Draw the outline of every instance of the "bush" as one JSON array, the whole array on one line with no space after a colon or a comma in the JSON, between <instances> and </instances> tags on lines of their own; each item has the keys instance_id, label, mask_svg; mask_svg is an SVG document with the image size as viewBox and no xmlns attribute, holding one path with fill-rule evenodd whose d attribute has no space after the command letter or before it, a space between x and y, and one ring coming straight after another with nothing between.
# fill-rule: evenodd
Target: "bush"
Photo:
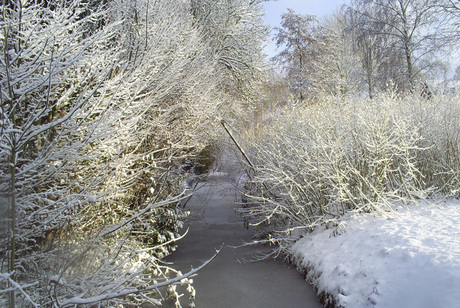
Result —
<instances>
[{"instance_id":1,"label":"bush","mask_svg":"<svg viewBox=\"0 0 460 308\"><path fill-rule=\"evenodd\" d=\"M349 211L385 213L394 209L394 204L409 203L435 192L452 193L458 194L459 174L460 125L457 120L460 113L458 99L451 97L434 97L429 101L416 96L402 98L387 94L370 101L347 100L338 102L331 100L320 104L305 106L293 105L285 109L283 114L257 133L247 137L254 169L253 175L246 184L244 193L247 202L241 209L253 226L259 226L259 235L268 236L271 241L280 242L299 235L295 230L311 230L322 224L336 225L340 217Z\"/></svg>"}]
</instances>

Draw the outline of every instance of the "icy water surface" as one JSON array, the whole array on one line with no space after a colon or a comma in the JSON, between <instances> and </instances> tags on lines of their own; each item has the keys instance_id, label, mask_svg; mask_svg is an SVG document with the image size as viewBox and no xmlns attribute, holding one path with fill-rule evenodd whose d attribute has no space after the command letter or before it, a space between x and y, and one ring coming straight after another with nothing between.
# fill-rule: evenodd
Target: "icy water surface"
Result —
<instances>
[{"instance_id":1,"label":"icy water surface","mask_svg":"<svg viewBox=\"0 0 460 308\"><path fill-rule=\"evenodd\" d=\"M189 228L187 236L178 243L178 249L166 260L174 263L173 267L185 273L192 267L196 268L207 260L224 244L221 253L206 267L199 272L197 276L193 278L196 291L196 298L195 303L197 308L220 307L218 308L253 307L280 307L300 308L321 307L313 289L293 266L281 260L270 259L257 262L247 262L253 259L257 253L267 251L268 247L262 246L249 246L238 248L229 247L241 245L243 241L251 242L251 231L244 228L243 223L239 216L234 210L238 195L232 182L223 174L216 174L208 177L206 181L199 184L199 188L185 207L191 211L191 215L185 226ZM183 307L188 307L189 299L184 297L181 302ZM166 302L165 307L174 307L173 302Z\"/></svg>"}]
</instances>

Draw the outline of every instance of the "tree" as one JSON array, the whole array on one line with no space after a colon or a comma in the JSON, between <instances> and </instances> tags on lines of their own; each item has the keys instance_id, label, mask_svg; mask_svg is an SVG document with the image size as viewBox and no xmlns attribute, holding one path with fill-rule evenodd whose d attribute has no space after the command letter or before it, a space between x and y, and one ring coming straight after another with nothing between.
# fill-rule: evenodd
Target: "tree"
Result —
<instances>
[{"instance_id":1,"label":"tree","mask_svg":"<svg viewBox=\"0 0 460 308\"><path fill-rule=\"evenodd\" d=\"M386 60L387 60L386 69L391 69L392 79L399 89L414 89L418 79L422 79L422 75L427 73L439 63L437 56L442 51L447 51L449 43L448 34L451 29L446 14L439 8L437 0L399 0L395 1L383 0L355 0L352 7L360 16L356 21L356 26L362 35L361 45L363 42L372 43L375 47L375 42L386 42L383 46ZM368 61L370 48L366 49ZM400 63L405 63L400 72ZM370 63L366 63L368 70Z\"/></svg>"},{"instance_id":2,"label":"tree","mask_svg":"<svg viewBox=\"0 0 460 308\"><path fill-rule=\"evenodd\" d=\"M329 95L341 97L356 90L357 85L355 81L357 76L356 59L352 49L352 43L346 36L347 21L342 10L337 11L334 15L320 22L313 16L305 16L296 14L291 10L282 16L282 28L278 28L277 39L277 46L285 48L273 59L284 66L288 81L291 85L292 90L298 95L300 100L305 100L308 96L309 100L317 100L324 95Z\"/></svg>"},{"instance_id":3,"label":"tree","mask_svg":"<svg viewBox=\"0 0 460 308\"><path fill-rule=\"evenodd\" d=\"M0 68L1 111L0 118L0 202L7 204L9 217L0 217L1 264L0 285L10 284L0 291L0 304L14 306L18 300L31 305L65 307L79 305L139 305L145 302L156 304L162 302L158 287L166 287L171 297L179 298L174 284L187 284L190 297L195 293L187 277L197 270L183 275L159 260L174 249L183 215L179 205L185 197L183 188L184 172L182 164L193 160L217 133L211 129L222 112L222 107L233 96L245 101L255 97L255 93L245 96L245 89L256 89L253 83L260 68L262 27L258 27L260 4L253 1L222 1L215 20L205 17L215 11L209 10L199 19L193 10L196 1L143 0L81 1L4 1L0 25L2 49ZM221 36L208 36L217 29Z\"/></svg>"},{"instance_id":4,"label":"tree","mask_svg":"<svg viewBox=\"0 0 460 308\"><path fill-rule=\"evenodd\" d=\"M341 8L328 18L324 19L320 24L316 32L317 39L314 47L318 50L317 55L311 62L310 75L315 76L314 78L321 93L338 97L343 97L347 95L358 91L359 83L359 72L358 60L353 48L353 42L346 31L349 25L349 22L346 17L344 8Z\"/></svg>"},{"instance_id":5,"label":"tree","mask_svg":"<svg viewBox=\"0 0 460 308\"><path fill-rule=\"evenodd\" d=\"M363 14L356 13L356 11L348 9L346 16L348 19L348 26L346 31L348 35L353 43L353 49L359 60L363 72L365 83L367 87L368 94L371 99L374 97L378 83L378 76L382 64L384 60L384 42L381 36L375 36L368 32L368 29L361 27L355 25L361 24L358 20L364 16Z\"/></svg>"},{"instance_id":6,"label":"tree","mask_svg":"<svg viewBox=\"0 0 460 308\"><path fill-rule=\"evenodd\" d=\"M218 0L192 0L190 8L195 24L204 34L207 39L208 48L216 61L215 71L221 93L221 112L223 116L229 118L234 117L241 118L242 110L252 110L259 98L260 82L263 78L265 68L262 42L266 40L268 33L268 28L263 20L262 7L261 3L266 0Z\"/></svg>"},{"instance_id":7,"label":"tree","mask_svg":"<svg viewBox=\"0 0 460 308\"><path fill-rule=\"evenodd\" d=\"M292 90L301 101L306 99L307 92L311 87L313 82L308 77L306 70L306 66L313 56L316 51L312 46L315 40L314 30L318 23L316 17L312 15L304 15L296 14L292 9L288 9L288 12L282 15L281 28L274 28L278 32L275 36L277 46L285 49L272 59L278 63L284 65L289 83Z\"/></svg>"},{"instance_id":8,"label":"tree","mask_svg":"<svg viewBox=\"0 0 460 308\"><path fill-rule=\"evenodd\" d=\"M2 56L1 67L1 108L0 155L2 164L0 172L1 184L0 189L2 197L9 200L9 217L5 221L7 235L2 242L2 247L9 247L2 251L2 259L7 260L10 285L14 291L13 281L27 274L20 270L32 265L22 258L32 252L49 231L63 225L77 204L88 202L89 195L75 192L71 186L65 187L57 181L56 175L60 170L65 169L68 162L76 159L79 151L85 146L94 140L92 135L83 140L74 138L79 130L90 130L94 121L87 120L92 113L89 102L109 74L110 67L102 67L99 62L89 67L84 58L92 56L91 46L94 40L101 37L83 38L81 34L92 21L86 18L80 18L81 6L78 0L65 5L59 2L49 3L16 1L7 3L3 0L1 27ZM15 306L15 295L11 290L9 301L11 307ZM61 195L67 195L67 199L62 199ZM67 172L73 171L70 167Z\"/></svg>"},{"instance_id":9,"label":"tree","mask_svg":"<svg viewBox=\"0 0 460 308\"><path fill-rule=\"evenodd\" d=\"M8 204L8 217L1 217L1 283L9 283L9 287L0 291L0 295L9 294L9 305L13 307L18 299L31 305L66 306L79 304L159 302L157 287L179 282L189 284L187 277L160 263L159 259L172 250L180 224L178 203L184 198L179 165L201 147L204 129L190 129L190 123L202 123L206 121L212 95L216 93L214 61L207 51L205 39L193 25L187 4L168 1L112 1L95 11L83 1L56 1L43 2L3 1L1 25L2 60L0 64L1 81L0 154L1 200ZM179 275L179 280L165 274L166 269ZM171 295L179 296L171 286Z\"/></svg>"}]
</instances>

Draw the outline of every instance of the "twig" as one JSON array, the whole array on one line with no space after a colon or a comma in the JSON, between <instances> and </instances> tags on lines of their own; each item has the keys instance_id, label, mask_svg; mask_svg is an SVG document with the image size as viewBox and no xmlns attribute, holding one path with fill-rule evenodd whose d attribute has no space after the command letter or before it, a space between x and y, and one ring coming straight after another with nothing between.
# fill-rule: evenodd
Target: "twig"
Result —
<instances>
[{"instance_id":1,"label":"twig","mask_svg":"<svg viewBox=\"0 0 460 308\"><path fill-rule=\"evenodd\" d=\"M205 262L197 268L191 270L185 274L179 276L159 283L154 284L144 288L131 288L118 292L109 293L104 295L104 294L87 298L82 298L78 296L74 297L63 302L60 306L62 308L75 306L80 305L85 305L97 303L104 301L129 295L141 293L156 290L161 287L170 285L175 284L186 278L194 276L195 274L206 266L217 257L223 248L223 243L220 248L216 250L214 256Z\"/></svg>"}]
</instances>

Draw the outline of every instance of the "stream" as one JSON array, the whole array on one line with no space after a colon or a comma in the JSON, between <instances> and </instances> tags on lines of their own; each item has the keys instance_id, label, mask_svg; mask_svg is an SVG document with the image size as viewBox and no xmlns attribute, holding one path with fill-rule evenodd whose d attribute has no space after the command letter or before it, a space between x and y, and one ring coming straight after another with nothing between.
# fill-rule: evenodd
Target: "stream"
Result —
<instances>
[{"instance_id":1,"label":"stream","mask_svg":"<svg viewBox=\"0 0 460 308\"><path fill-rule=\"evenodd\" d=\"M217 307L221 308L258 307L279 307L300 308L321 307L313 288L293 266L282 260L270 258L256 262L250 262L260 253L266 252L271 248L263 245L255 245L233 248L245 242L251 242L252 234L250 230L246 229L239 214L235 212L235 203L239 198L235 185L229 177L222 173L216 173L208 176L205 181L199 183L195 193L185 206L191 213L182 232L189 228L188 234L178 242L178 249L165 260L174 263L173 267L180 270L184 273L200 265L213 256L217 250L223 245L223 249L216 258L193 278L196 291L195 303L197 308ZM187 292L181 299L182 307L188 307L189 303ZM164 307L174 307L173 301L166 301Z\"/></svg>"}]
</instances>

